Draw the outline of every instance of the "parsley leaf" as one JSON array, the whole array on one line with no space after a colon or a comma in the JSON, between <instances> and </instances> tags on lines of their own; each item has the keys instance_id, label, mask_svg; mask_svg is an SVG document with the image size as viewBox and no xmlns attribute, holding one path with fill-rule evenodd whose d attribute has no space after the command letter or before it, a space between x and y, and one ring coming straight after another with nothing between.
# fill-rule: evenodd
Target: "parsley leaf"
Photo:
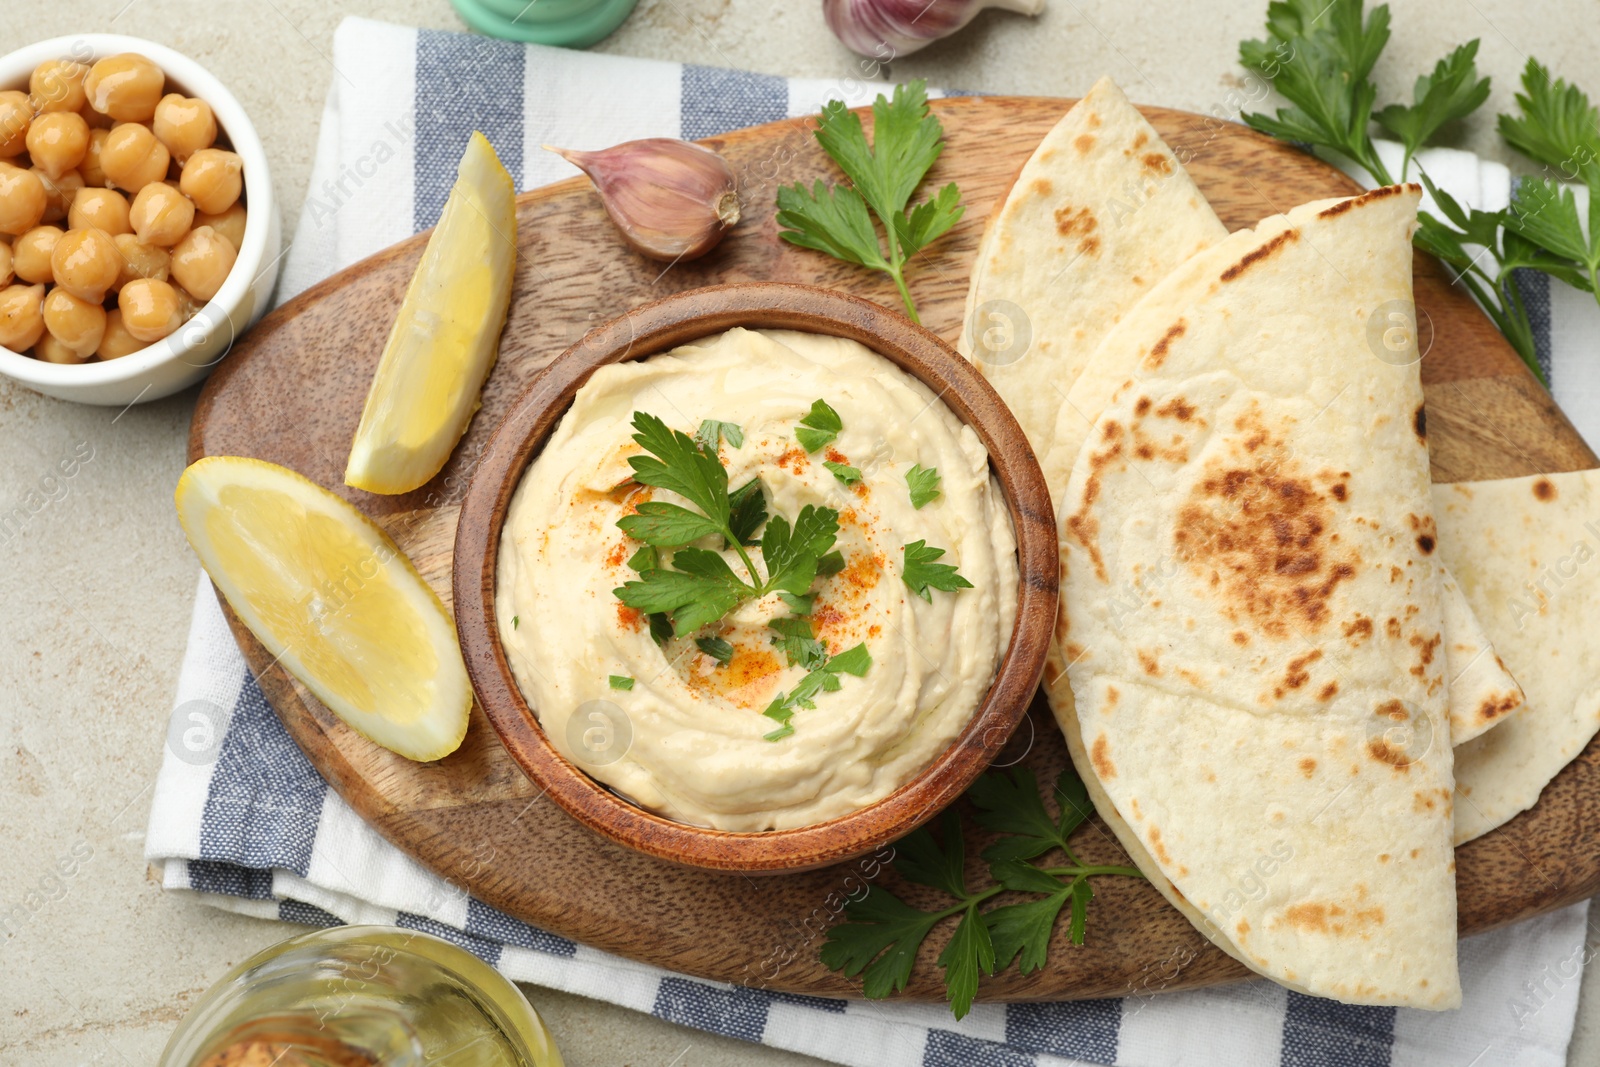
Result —
<instances>
[{"instance_id":1,"label":"parsley leaf","mask_svg":"<svg viewBox=\"0 0 1600 1067\"><path fill-rule=\"evenodd\" d=\"M708 636L696 639L695 643L702 652L716 660L719 664L726 666L734 656L734 648L729 642L721 638Z\"/></svg>"},{"instance_id":2,"label":"parsley leaf","mask_svg":"<svg viewBox=\"0 0 1600 1067\"><path fill-rule=\"evenodd\" d=\"M838 573L845 568L845 562L841 551L832 551L826 553L818 559L817 570L817 577L827 577Z\"/></svg>"},{"instance_id":3,"label":"parsley leaf","mask_svg":"<svg viewBox=\"0 0 1600 1067\"><path fill-rule=\"evenodd\" d=\"M911 197L943 150L943 126L928 110L925 82L920 80L894 88L892 99L879 94L873 106L875 143L868 145L860 117L839 100L829 101L822 110L815 136L852 184L848 186L826 186L819 180L809 191L802 183L778 189L777 201L780 236L791 243L827 253L839 259L889 274L896 284L909 318L921 322L903 277L907 258L952 228L964 212L957 186L952 182L931 199L908 210ZM882 223L882 238L872 222L872 214Z\"/></svg>"},{"instance_id":4,"label":"parsley leaf","mask_svg":"<svg viewBox=\"0 0 1600 1067\"><path fill-rule=\"evenodd\" d=\"M782 724L782 728L763 736L767 741L777 741L795 733L791 721L795 707L813 709L815 696L824 691L832 692L841 689L838 673L846 673L859 677L866 674L871 665L871 657L864 644L859 644L835 656L826 659L810 669L808 673L789 693L780 692L762 713ZM807 637L795 640L809 640L810 624L808 620L794 620L805 624ZM790 666L796 665L797 659L790 657Z\"/></svg>"},{"instance_id":5,"label":"parsley leaf","mask_svg":"<svg viewBox=\"0 0 1600 1067\"><path fill-rule=\"evenodd\" d=\"M799 596L781 590L777 595L782 602L796 615L807 616L812 613L815 594Z\"/></svg>"},{"instance_id":6,"label":"parsley leaf","mask_svg":"<svg viewBox=\"0 0 1600 1067\"><path fill-rule=\"evenodd\" d=\"M730 511L729 528L737 542L743 545L752 544L756 532L767 519L767 504L759 477L752 479L730 494Z\"/></svg>"},{"instance_id":7,"label":"parsley leaf","mask_svg":"<svg viewBox=\"0 0 1600 1067\"><path fill-rule=\"evenodd\" d=\"M770 620L767 627L777 632L771 643L783 652L790 667L799 666L809 671L820 667L828 660L826 646L815 638L811 620L803 617L785 617Z\"/></svg>"},{"instance_id":8,"label":"parsley leaf","mask_svg":"<svg viewBox=\"0 0 1600 1067\"><path fill-rule=\"evenodd\" d=\"M520 617L518 615L514 615L512 620L513 624L513 629L515 630L519 628L520 621Z\"/></svg>"},{"instance_id":9,"label":"parsley leaf","mask_svg":"<svg viewBox=\"0 0 1600 1067\"><path fill-rule=\"evenodd\" d=\"M849 465L832 461L824 461L824 466L831 471L837 480L846 486L858 483L862 480L863 475L859 468Z\"/></svg>"},{"instance_id":10,"label":"parsley leaf","mask_svg":"<svg viewBox=\"0 0 1600 1067\"><path fill-rule=\"evenodd\" d=\"M637 411L632 422L636 431L632 438L649 454L628 457L636 482L672 491L686 498L720 528L727 527L730 512L727 472L714 454L708 454L687 435L670 429L655 415Z\"/></svg>"},{"instance_id":11,"label":"parsley leaf","mask_svg":"<svg viewBox=\"0 0 1600 1067\"><path fill-rule=\"evenodd\" d=\"M957 919L950 941L938 958L952 1012L958 1020L968 1012L982 977L1016 962L1024 975L1046 965L1052 932L1063 910L1069 912L1067 938L1073 944L1084 943L1092 878L1107 875L1143 877L1135 867L1086 865L1077 859L1065 839L1088 814L1085 790L1069 767L1056 782L1056 793L1063 805L1059 816L1050 816L1030 771L988 772L967 794L980 809L982 825L1008 836L1018 829L1030 842L1025 848L1005 847L1005 835L983 852L986 858L1000 853L1038 855L1053 848L1064 853L1066 865L1045 867L1014 858L989 862L991 884L971 889L965 875L965 850L959 814L951 808L938 820L938 838L930 824L896 842L895 869L905 880L930 887L954 901L929 912L912 907L880 886L845 907L845 921L831 928L819 955L824 965L851 978L861 976L866 997L877 999L906 988L922 941L946 919ZM1032 895L1033 899L991 907L990 902L1004 892ZM1052 842L1035 850L1040 839ZM1085 808L1074 807L1080 796Z\"/></svg>"},{"instance_id":12,"label":"parsley leaf","mask_svg":"<svg viewBox=\"0 0 1600 1067\"><path fill-rule=\"evenodd\" d=\"M654 546L644 545L629 558L626 565L631 569L638 572L659 567L659 552Z\"/></svg>"},{"instance_id":13,"label":"parsley leaf","mask_svg":"<svg viewBox=\"0 0 1600 1067\"><path fill-rule=\"evenodd\" d=\"M738 424L716 420L703 420L694 438L706 452L714 454L718 451L720 440L725 439L734 448L741 448L744 440L742 428Z\"/></svg>"},{"instance_id":14,"label":"parsley leaf","mask_svg":"<svg viewBox=\"0 0 1600 1067\"><path fill-rule=\"evenodd\" d=\"M629 676L617 675L609 675L609 685L612 690L633 690L635 683L635 679Z\"/></svg>"},{"instance_id":15,"label":"parsley leaf","mask_svg":"<svg viewBox=\"0 0 1600 1067\"><path fill-rule=\"evenodd\" d=\"M808 414L801 419L795 433L797 439L807 453L813 453L832 442L843 428L841 419L837 412L822 399L818 399L813 404Z\"/></svg>"},{"instance_id":16,"label":"parsley leaf","mask_svg":"<svg viewBox=\"0 0 1600 1067\"><path fill-rule=\"evenodd\" d=\"M762 540L762 554L768 572L767 589L785 591L796 596L804 596L817 576L819 559L832 548L838 530L837 511L806 504L801 510L792 529L785 517L777 516L768 521Z\"/></svg>"},{"instance_id":17,"label":"parsley leaf","mask_svg":"<svg viewBox=\"0 0 1600 1067\"><path fill-rule=\"evenodd\" d=\"M1447 57L1438 61L1431 75L1419 76L1413 88L1413 105L1391 104L1373 115L1377 122L1400 140L1405 151L1402 175L1408 170L1410 161L1420 147L1445 124L1465 117L1483 104L1490 93L1490 78L1477 78L1475 62L1479 41L1475 39L1458 47Z\"/></svg>"},{"instance_id":18,"label":"parsley leaf","mask_svg":"<svg viewBox=\"0 0 1600 1067\"><path fill-rule=\"evenodd\" d=\"M914 509L919 510L927 504L941 496L940 484L941 478L936 468L923 468L919 463L908 470L905 477L908 487L910 500Z\"/></svg>"},{"instance_id":19,"label":"parsley leaf","mask_svg":"<svg viewBox=\"0 0 1600 1067\"><path fill-rule=\"evenodd\" d=\"M627 516L617 522L617 526L630 536L651 547L676 547L686 545L707 536L720 533L722 529L714 520L672 503L651 501L638 504L636 514Z\"/></svg>"},{"instance_id":20,"label":"parsley leaf","mask_svg":"<svg viewBox=\"0 0 1600 1067\"><path fill-rule=\"evenodd\" d=\"M907 587L930 604L932 600L929 588L950 591L972 587L971 583L958 573L956 566L932 562L945 555L945 550L928 547L923 539L903 545L904 561L902 578Z\"/></svg>"}]
</instances>

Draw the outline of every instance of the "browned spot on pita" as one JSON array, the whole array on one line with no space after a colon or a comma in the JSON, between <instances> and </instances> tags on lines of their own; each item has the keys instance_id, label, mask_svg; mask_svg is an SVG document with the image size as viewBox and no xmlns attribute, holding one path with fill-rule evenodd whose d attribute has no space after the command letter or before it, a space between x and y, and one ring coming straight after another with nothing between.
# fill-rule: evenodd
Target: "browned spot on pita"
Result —
<instances>
[{"instance_id":1,"label":"browned spot on pita","mask_svg":"<svg viewBox=\"0 0 1600 1067\"><path fill-rule=\"evenodd\" d=\"M1108 708L1114 706L1117 702L1120 696L1120 692L1115 686L1106 685L1106 704Z\"/></svg>"},{"instance_id":2,"label":"browned spot on pita","mask_svg":"<svg viewBox=\"0 0 1600 1067\"><path fill-rule=\"evenodd\" d=\"M1414 412L1414 431L1419 440L1426 441L1426 414L1424 405L1419 405Z\"/></svg>"},{"instance_id":3,"label":"browned spot on pita","mask_svg":"<svg viewBox=\"0 0 1600 1067\"><path fill-rule=\"evenodd\" d=\"M1378 855L1377 859L1380 864L1385 864L1389 862L1391 858L1391 855L1387 853L1383 853Z\"/></svg>"},{"instance_id":4,"label":"browned spot on pita","mask_svg":"<svg viewBox=\"0 0 1600 1067\"><path fill-rule=\"evenodd\" d=\"M1492 695L1484 699L1480 704L1476 713L1479 721L1487 722L1495 719L1514 710L1522 705L1523 699L1522 694L1515 692L1509 692L1497 697Z\"/></svg>"},{"instance_id":5,"label":"browned spot on pita","mask_svg":"<svg viewBox=\"0 0 1600 1067\"><path fill-rule=\"evenodd\" d=\"M1306 929L1324 933L1328 930L1328 906L1318 903L1304 903L1291 906L1284 911L1284 919L1297 929Z\"/></svg>"},{"instance_id":6,"label":"browned spot on pita","mask_svg":"<svg viewBox=\"0 0 1600 1067\"><path fill-rule=\"evenodd\" d=\"M1183 397L1175 397L1170 399L1157 410L1156 414L1162 417L1175 419L1179 421L1188 421L1194 417L1196 411L1195 407L1187 403Z\"/></svg>"},{"instance_id":7,"label":"browned spot on pita","mask_svg":"<svg viewBox=\"0 0 1600 1067\"><path fill-rule=\"evenodd\" d=\"M1140 649L1135 652L1146 675L1157 676L1161 673L1157 653Z\"/></svg>"},{"instance_id":8,"label":"browned spot on pita","mask_svg":"<svg viewBox=\"0 0 1600 1067\"><path fill-rule=\"evenodd\" d=\"M1291 660L1287 664L1283 683L1275 689L1275 696L1280 700L1290 690L1297 689L1305 685L1310 679L1310 673L1306 668L1311 663L1321 658L1321 652L1313 649L1311 652Z\"/></svg>"},{"instance_id":9,"label":"browned spot on pita","mask_svg":"<svg viewBox=\"0 0 1600 1067\"><path fill-rule=\"evenodd\" d=\"M1315 759L1310 757L1304 757L1299 762L1299 766L1302 773L1306 778L1312 777L1317 767L1317 763Z\"/></svg>"},{"instance_id":10,"label":"browned spot on pita","mask_svg":"<svg viewBox=\"0 0 1600 1067\"><path fill-rule=\"evenodd\" d=\"M1116 419L1109 419L1102 425L1102 436L1108 441L1115 440L1122 432L1121 424ZM1114 453L1108 455L1103 460L1098 457L1092 460L1092 465L1097 459L1102 467L1109 462Z\"/></svg>"},{"instance_id":11,"label":"browned spot on pita","mask_svg":"<svg viewBox=\"0 0 1600 1067\"><path fill-rule=\"evenodd\" d=\"M1143 278L1137 275L1131 277L1132 283L1136 285L1143 285L1144 283Z\"/></svg>"},{"instance_id":12,"label":"browned spot on pita","mask_svg":"<svg viewBox=\"0 0 1600 1067\"><path fill-rule=\"evenodd\" d=\"M1381 906L1351 911L1337 904L1326 904L1319 902L1307 902L1290 906L1284 913L1284 920L1290 925L1298 929L1323 934L1341 935L1364 927L1382 925L1385 921L1385 914Z\"/></svg>"},{"instance_id":13,"label":"browned spot on pita","mask_svg":"<svg viewBox=\"0 0 1600 1067\"><path fill-rule=\"evenodd\" d=\"M1251 927L1248 921L1244 919L1240 919L1236 926L1236 931L1241 938L1247 936L1250 931Z\"/></svg>"},{"instance_id":14,"label":"browned spot on pita","mask_svg":"<svg viewBox=\"0 0 1600 1067\"><path fill-rule=\"evenodd\" d=\"M1156 342L1144 360L1145 367L1152 370L1157 369L1162 365L1169 352L1170 346L1172 342L1183 335L1186 329L1186 323L1182 318L1169 327L1160 340Z\"/></svg>"},{"instance_id":15,"label":"browned spot on pita","mask_svg":"<svg viewBox=\"0 0 1600 1067\"><path fill-rule=\"evenodd\" d=\"M1142 813L1137 798L1130 798L1130 806L1133 817L1137 820L1142 820Z\"/></svg>"},{"instance_id":16,"label":"browned spot on pita","mask_svg":"<svg viewBox=\"0 0 1600 1067\"><path fill-rule=\"evenodd\" d=\"M1367 745L1368 753L1372 758L1402 772L1408 772L1412 762L1409 756L1402 750L1391 746L1381 737L1370 739Z\"/></svg>"},{"instance_id":17,"label":"browned spot on pita","mask_svg":"<svg viewBox=\"0 0 1600 1067\"><path fill-rule=\"evenodd\" d=\"M1173 862L1171 857L1164 845L1159 828L1152 826L1149 831L1149 843L1152 854L1163 864L1171 866Z\"/></svg>"},{"instance_id":18,"label":"browned spot on pita","mask_svg":"<svg viewBox=\"0 0 1600 1067\"><path fill-rule=\"evenodd\" d=\"M1433 661L1435 653L1442 643L1442 634L1435 633L1431 639L1424 639L1421 634L1414 633L1409 640L1410 645L1418 650L1418 662L1410 669L1410 673L1418 677L1425 676L1427 669Z\"/></svg>"},{"instance_id":19,"label":"browned spot on pita","mask_svg":"<svg viewBox=\"0 0 1600 1067\"><path fill-rule=\"evenodd\" d=\"M1098 113L1091 111L1086 114L1086 124L1092 129L1100 127L1102 123Z\"/></svg>"},{"instance_id":20,"label":"browned spot on pita","mask_svg":"<svg viewBox=\"0 0 1600 1067\"><path fill-rule=\"evenodd\" d=\"M1335 217L1358 206L1399 194L1405 190L1420 191L1421 186L1414 183L1381 187L1352 198L1341 201L1320 212L1317 217L1322 219Z\"/></svg>"},{"instance_id":21,"label":"browned spot on pita","mask_svg":"<svg viewBox=\"0 0 1600 1067\"><path fill-rule=\"evenodd\" d=\"M1040 177L1033 180L1030 187L1033 194L1042 198L1050 198L1053 193L1053 183L1047 178Z\"/></svg>"},{"instance_id":22,"label":"browned spot on pita","mask_svg":"<svg viewBox=\"0 0 1600 1067\"><path fill-rule=\"evenodd\" d=\"M1152 407L1152 400L1147 396L1141 396L1135 406L1135 414L1140 417L1147 415Z\"/></svg>"},{"instance_id":23,"label":"browned spot on pita","mask_svg":"<svg viewBox=\"0 0 1600 1067\"><path fill-rule=\"evenodd\" d=\"M1250 639L1248 634L1244 631L1240 630L1235 630L1231 636L1234 643L1242 647L1248 645Z\"/></svg>"},{"instance_id":24,"label":"browned spot on pita","mask_svg":"<svg viewBox=\"0 0 1600 1067\"><path fill-rule=\"evenodd\" d=\"M1097 737L1092 746L1091 753L1091 762L1098 777L1102 780L1108 780L1115 777L1116 769L1108 753L1108 743L1106 735L1102 734Z\"/></svg>"},{"instance_id":25,"label":"browned spot on pita","mask_svg":"<svg viewBox=\"0 0 1600 1067\"><path fill-rule=\"evenodd\" d=\"M1147 136L1141 129L1136 135L1130 146L1129 153L1136 151L1144 146L1149 141Z\"/></svg>"},{"instance_id":26,"label":"browned spot on pita","mask_svg":"<svg viewBox=\"0 0 1600 1067\"><path fill-rule=\"evenodd\" d=\"M1342 502L1346 501L1348 497L1348 489L1346 485L1342 483L1336 483L1330 487L1329 492L1336 499Z\"/></svg>"},{"instance_id":27,"label":"browned spot on pita","mask_svg":"<svg viewBox=\"0 0 1600 1067\"><path fill-rule=\"evenodd\" d=\"M1393 639L1400 639L1402 632L1402 628L1399 619L1395 617L1390 617L1385 624L1385 631L1388 636Z\"/></svg>"},{"instance_id":28,"label":"browned spot on pita","mask_svg":"<svg viewBox=\"0 0 1600 1067\"><path fill-rule=\"evenodd\" d=\"M1099 522L1089 512L1098 497L1101 485L1100 473L1122 453L1123 443L1118 439L1107 451L1092 454L1090 458L1091 473L1086 483L1079 511L1067 519L1066 528L1090 554L1097 576L1102 581L1108 580L1097 541ZM1113 420L1109 420L1102 431L1108 439L1120 436L1121 426Z\"/></svg>"},{"instance_id":29,"label":"browned spot on pita","mask_svg":"<svg viewBox=\"0 0 1600 1067\"><path fill-rule=\"evenodd\" d=\"M1420 849L1414 848L1410 854L1410 858L1415 859L1419 857L1420 853Z\"/></svg>"},{"instance_id":30,"label":"browned spot on pita","mask_svg":"<svg viewBox=\"0 0 1600 1067\"><path fill-rule=\"evenodd\" d=\"M1164 175L1172 173L1172 163L1164 154L1153 152L1143 156L1141 162L1145 170Z\"/></svg>"},{"instance_id":31,"label":"browned spot on pita","mask_svg":"<svg viewBox=\"0 0 1600 1067\"><path fill-rule=\"evenodd\" d=\"M1074 141L1074 146L1080 154L1087 154L1094 147L1096 140L1094 136L1089 134L1081 134Z\"/></svg>"},{"instance_id":32,"label":"browned spot on pita","mask_svg":"<svg viewBox=\"0 0 1600 1067\"><path fill-rule=\"evenodd\" d=\"M1544 477L1535 481L1532 486L1533 495L1541 501L1548 502L1556 499L1558 493L1554 484Z\"/></svg>"},{"instance_id":33,"label":"browned spot on pita","mask_svg":"<svg viewBox=\"0 0 1600 1067\"><path fill-rule=\"evenodd\" d=\"M1358 645L1373 634L1374 630L1372 621L1369 617L1358 615L1355 619L1345 625L1343 632L1345 637L1350 639L1352 645Z\"/></svg>"},{"instance_id":34,"label":"browned spot on pita","mask_svg":"<svg viewBox=\"0 0 1600 1067\"><path fill-rule=\"evenodd\" d=\"M1354 577L1359 559L1352 553L1335 559L1328 537L1333 521L1325 498L1289 464L1268 453L1237 466L1240 446L1236 441L1232 457L1214 459L1205 478L1191 490L1188 501L1179 508L1174 536L1176 554L1201 576L1226 587L1221 593L1226 617L1248 616L1266 635L1284 639L1301 626L1315 631L1328 620L1330 600L1338 584ZM1293 617L1301 621L1291 628Z\"/></svg>"},{"instance_id":35,"label":"browned spot on pita","mask_svg":"<svg viewBox=\"0 0 1600 1067\"><path fill-rule=\"evenodd\" d=\"M1331 680L1324 685L1318 694L1319 701L1325 702L1329 701L1337 694L1339 686L1337 680Z\"/></svg>"},{"instance_id":36,"label":"browned spot on pita","mask_svg":"<svg viewBox=\"0 0 1600 1067\"><path fill-rule=\"evenodd\" d=\"M1237 262L1221 273L1220 280L1226 283L1235 280L1251 267L1275 254L1290 242L1298 240L1299 230L1289 229L1280 233L1245 255Z\"/></svg>"},{"instance_id":37,"label":"browned spot on pita","mask_svg":"<svg viewBox=\"0 0 1600 1067\"><path fill-rule=\"evenodd\" d=\"M1068 204L1056 209L1053 213L1058 233L1064 237L1088 235L1097 229L1098 225L1097 219L1087 207L1076 207Z\"/></svg>"},{"instance_id":38,"label":"browned spot on pita","mask_svg":"<svg viewBox=\"0 0 1600 1067\"><path fill-rule=\"evenodd\" d=\"M1080 646L1074 643L1069 643L1064 645L1063 650L1067 657L1069 665L1084 655L1084 649Z\"/></svg>"}]
</instances>

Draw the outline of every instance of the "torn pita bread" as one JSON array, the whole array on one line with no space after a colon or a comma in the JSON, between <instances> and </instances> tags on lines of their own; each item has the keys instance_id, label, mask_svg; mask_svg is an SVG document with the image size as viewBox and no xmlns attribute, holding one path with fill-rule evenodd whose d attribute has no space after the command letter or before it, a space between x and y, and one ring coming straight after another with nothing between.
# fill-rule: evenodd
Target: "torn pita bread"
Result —
<instances>
[{"instance_id":1,"label":"torn pita bread","mask_svg":"<svg viewBox=\"0 0 1600 1067\"><path fill-rule=\"evenodd\" d=\"M1595 605L1600 602L1600 471L1592 470L1483 482L1446 484L1433 487L1441 553L1499 653L1526 693L1526 704L1499 725L1456 751L1456 842L1466 842L1494 829L1535 804L1545 786L1585 747L1600 727L1600 628L1595 621Z\"/></svg>"},{"instance_id":2,"label":"torn pita bread","mask_svg":"<svg viewBox=\"0 0 1600 1067\"><path fill-rule=\"evenodd\" d=\"M1442 603L1425 440L1412 424L1423 399L1417 369L1374 356L1366 329L1376 315L1411 301L1411 236L1420 189L1407 185L1305 206L1232 236L1181 265L1115 328L1141 375L1101 409L1060 504L1070 618L1058 624L1073 700L1058 711L1073 757L1100 812L1153 882L1214 941L1253 969L1295 990L1351 1002L1443 1009L1459 1005L1451 798Z\"/></svg>"},{"instance_id":3,"label":"torn pita bread","mask_svg":"<svg viewBox=\"0 0 1600 1067\"><path fill-rule=\"evenodd\" d=\"M1105 333L1129 307L1183 260L1223 239L1227 233L1169 147L1110 78L1101 78L1041 141L990 220L976 255L958 350L982 372L1010 407L1042 462L1049 452L1059 409L1071 385ZM1064 485L1072 457L1045 478L1053 490Z\"/></svg>"}]
</instances>

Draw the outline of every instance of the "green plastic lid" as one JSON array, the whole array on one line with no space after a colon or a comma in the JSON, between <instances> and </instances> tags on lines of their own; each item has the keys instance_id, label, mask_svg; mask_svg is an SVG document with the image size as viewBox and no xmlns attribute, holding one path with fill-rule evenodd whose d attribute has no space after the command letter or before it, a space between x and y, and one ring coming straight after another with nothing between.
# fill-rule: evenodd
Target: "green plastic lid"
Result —
<instances>
[{"instance_id":1,"label":"green plastic lid","mask_svg":"<svg viewBox=\"0 0 1600 1067\"><path fill-rule=\"evenodd\" d=\"M612 33L628 16L636 6L637 0L488 0L452 0L454 7L468 25L481 33L510 40L576 48L588 47Z\"/></svg>"}]
</instances>

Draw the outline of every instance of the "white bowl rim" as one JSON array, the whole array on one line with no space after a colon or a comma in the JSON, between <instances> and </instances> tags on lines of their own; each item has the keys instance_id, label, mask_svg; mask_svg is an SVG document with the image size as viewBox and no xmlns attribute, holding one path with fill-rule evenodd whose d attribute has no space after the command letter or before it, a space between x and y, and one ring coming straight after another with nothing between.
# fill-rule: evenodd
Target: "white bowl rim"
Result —
<instances>
[{"instance_id":1,"label":"white bowl rim","mask_svg":"<svg viewBox=\"0 0 1600 1067\"><path fill-rule=\"evenodd\" d=\"M74 47L87 44L93 60L124 52L139 52L157 64L172 83L209 104L243 163L245 193L249 206L245 234L235 265L214 298L169 337L115 360L80 364L53 364L0 347L0 372L27 385L67 389L120 384L141 378L156 367L180 359L205 341L212 329L241 329L249 323L233 323L230 312L238 309L266 265L262 265L275 208L266 156L257 133L240 103L219 79L197 61L165 45L127 34L84 33L49 38L0 56L0 89L16 88L41 61L75 56ZM196 367L212 365L222 358L221 354Z\"/></svg>"}]
</instances>

